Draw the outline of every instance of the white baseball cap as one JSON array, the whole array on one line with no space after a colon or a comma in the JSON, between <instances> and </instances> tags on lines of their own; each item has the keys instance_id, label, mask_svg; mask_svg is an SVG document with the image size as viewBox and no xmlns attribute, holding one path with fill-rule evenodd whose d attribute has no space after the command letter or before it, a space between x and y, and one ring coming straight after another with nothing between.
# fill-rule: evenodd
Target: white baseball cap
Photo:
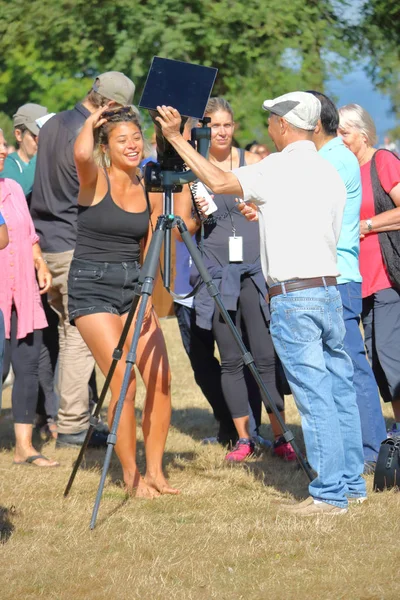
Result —
<instances>
[{"instance_id":1,"label":"white baseball cap","mask_svg":"<svg viewBox=\"0 0 400 600\"><path fill-rule=\"evenodd\" d=\"M321 105L319 100L312 93L298 91L288 93L271 100L265 100L263 104L263 109L281 117L294 126L304 130L314 130L320 117L321 109Z\"/></svg>"}]
</instances>

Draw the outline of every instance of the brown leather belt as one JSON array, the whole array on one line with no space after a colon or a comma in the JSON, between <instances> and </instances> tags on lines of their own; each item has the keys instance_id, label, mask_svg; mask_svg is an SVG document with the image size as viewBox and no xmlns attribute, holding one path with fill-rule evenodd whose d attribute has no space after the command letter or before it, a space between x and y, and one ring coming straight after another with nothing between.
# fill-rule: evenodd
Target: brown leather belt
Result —
<instances>
[{"instance_id":1,"label":"brown leather belt","mask_svg":"<svg viewBox=\"0 0 400 600\"><path fill-rule=\"evenodd\" d=\"M275 285L269 288L268 292L269 298L286 293L319 287L332 286L336 286L337 282L336 277L328 276L330 277L318 277L314 278L304 279L288 282L283 282Z\"/></svg>"}]
</instances>

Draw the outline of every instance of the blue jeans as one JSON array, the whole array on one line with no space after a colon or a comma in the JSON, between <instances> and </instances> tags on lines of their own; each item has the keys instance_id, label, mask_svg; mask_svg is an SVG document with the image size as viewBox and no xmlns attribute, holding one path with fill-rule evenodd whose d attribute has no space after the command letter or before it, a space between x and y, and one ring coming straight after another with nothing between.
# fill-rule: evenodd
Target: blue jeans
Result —
<instances>
[{"instance_id":1,"label":"blue jeans","mask_svg":"<svg viewBox=\"0 0 400 600\"><path fill-rule=\"evenodd\" d=\"M336 287L330 286L285 293L272 298L270 303L271 317L270 329L276 349L282 363L300 414L308 461L318 476L309 485L310 495L314 498L342 508L347 507L347 497L361 497L366 495L366 487L362 476L364 465L360 420L353 383L353 369L351 361L344 349L343 342L345 334L341 297Z\"/></svg>"},{"instance_id":2,"label":"blue jeans","mask_svg":"<svg viewBox=\"0 0 400 600\"><path fill-rule=\"evenodd\" d=\"M364 343L359 326L362 308L361 283L351 282L337 285L341 295L343 307L343 314L346 331L344 342L345 350L352 360L354 371L354 384L361 423L362 437L365 461L375 462L377 457L382 440L386 438L386 429L382 411L378 389L374 374L366 356Z\"/></svg>"}]
</instances>

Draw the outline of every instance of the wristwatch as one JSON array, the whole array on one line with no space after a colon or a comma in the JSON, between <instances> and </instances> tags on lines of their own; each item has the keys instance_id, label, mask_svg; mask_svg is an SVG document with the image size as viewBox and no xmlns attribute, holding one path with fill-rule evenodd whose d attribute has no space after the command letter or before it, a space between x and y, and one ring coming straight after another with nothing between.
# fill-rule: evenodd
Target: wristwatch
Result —
<instances>
[{"instance_id":1,"label":"wristwatch","mask_svg":"<svg viewBox=\"0 0 400 600\"><path fill-rule=\"evenodd\" d=\"M369 233L370 232L371 232L373 228L372 225L372 220L367 218L365 222Z\"/></svg>"}]
</instances>

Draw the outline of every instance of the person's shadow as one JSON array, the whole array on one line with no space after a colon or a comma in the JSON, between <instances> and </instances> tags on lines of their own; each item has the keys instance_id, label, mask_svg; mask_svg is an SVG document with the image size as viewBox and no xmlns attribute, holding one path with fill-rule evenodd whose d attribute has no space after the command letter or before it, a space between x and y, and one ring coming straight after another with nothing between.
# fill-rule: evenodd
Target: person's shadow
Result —
<instances>
[{"instance_id":1,"label":"person's shadow","mask_svg":"<svg viewBox=\"0 0 400 600\"><path fill-rule=\"evenodd\" d=\"M1 409L0 424L0 450L6 450L11 451L15 446L15 441L14 428L11 408ZM35 448L40 452L41 452L46 441L42 439L38 431L34 427L32 434L32 441Z\"/></svg>"},{"instance_id":2,"label":"person's shadow","mask_svg":"<svg viewBox=\"0 0 400 600\"><path fill-rule=\"evenodd\" d=\"M11 536L15 528L10 518L15 511L14 506L9 509L4 507L0 505L0 543L3 544L7 542Z\"/></svg>"},{"instance_id":3,"label":"person's shadow","mask_svg":"<svg viewBox=\"0 0 400 600\"><path fill-rule=\"evenodd\" d=\"M171 426L188 436L197 441L200 441L210 435L210 432L215 432L215 436L218 428L218 424L210 411L204 408L194 407L186 407L188 408L177 409L173 409L171 419Z\"/></svg>"},{"instance_id":4,"label":"person's shadow","mask_svg":"<svg viewBox=\"0 0 400 600\"><path fill-rule=\"evenodd\" d=\"M99 470L99 477L103 467L106 452L106 448L88 448L83 458L80 468L84 470ZM179 469L183 469L182 464L188 461L193 461L196 457L196 453L192 451L181 452L177 453L173 452L165 451L163 457L163 464L166 476L168 479L168 472L170 468ZM111 483L123 488L124 486L121 466L114 449L109 467L108 473ZM136 462L141 473L145 472L146 463L145 456L145 448L143 440L137 440L136 449ZM142 419L142 410L135 407L135 412L137 427L139 427ZM74 461L71 466L72 469Z\"/></svg>"}]
</instances>

